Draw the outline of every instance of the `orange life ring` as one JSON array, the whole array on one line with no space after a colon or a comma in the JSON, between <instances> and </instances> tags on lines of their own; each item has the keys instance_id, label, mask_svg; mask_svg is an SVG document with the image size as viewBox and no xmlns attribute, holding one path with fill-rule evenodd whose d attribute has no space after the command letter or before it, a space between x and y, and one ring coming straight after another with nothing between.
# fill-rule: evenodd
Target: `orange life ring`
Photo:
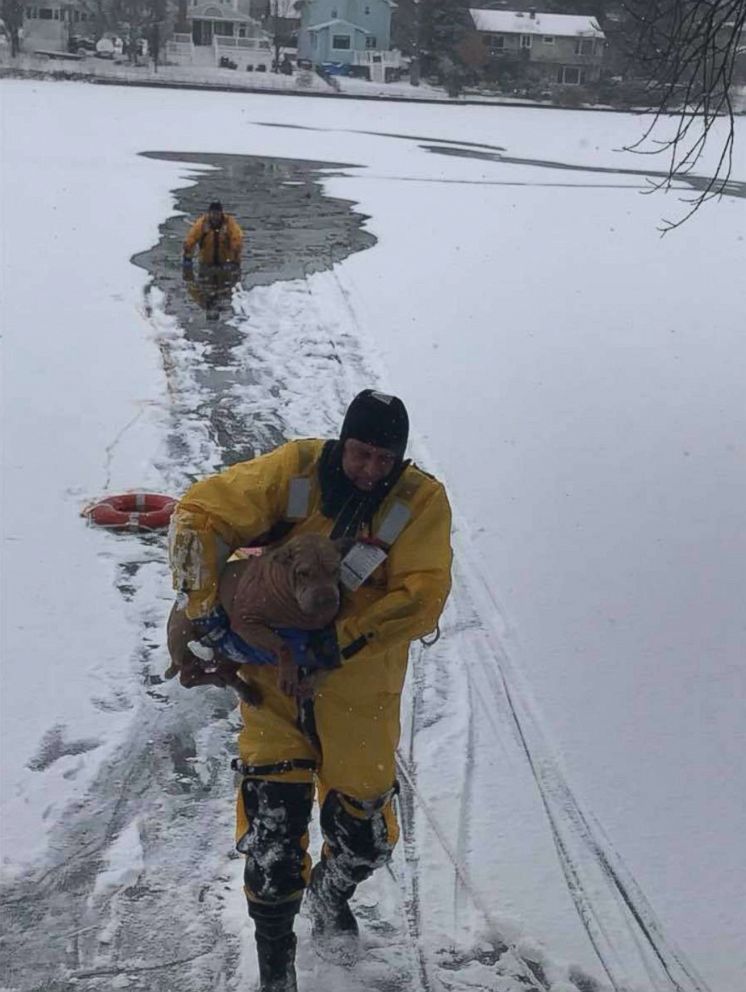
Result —
<instances>
[{"instance_id":1,"label":"orange life ring","mask_svg":"<svg viewBox=\"0 0 746 992\"><path fill-rule=\"evenodd\" d=\"M166 528L178 500L168 496L159 494L134 492L120 495L108 496L83 510L82 514L92 523L102 527L113 529L154 530Z\"/></svg>"}]
</instances>

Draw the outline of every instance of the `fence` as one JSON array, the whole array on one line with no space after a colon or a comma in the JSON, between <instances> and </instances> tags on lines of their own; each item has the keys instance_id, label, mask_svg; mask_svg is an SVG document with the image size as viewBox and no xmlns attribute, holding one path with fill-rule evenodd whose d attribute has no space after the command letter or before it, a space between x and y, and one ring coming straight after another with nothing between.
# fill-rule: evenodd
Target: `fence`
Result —
<instances>
[{"instance_id":1,"label":"fence","mask_svg":"<svg viewBox=\"0 0 746 992\"><path fill-rule=\"evenodd\" d=\"M180 65L188 65L194 63L194 46L191 34L179 33L174 33L166 44L165 49L166 61Z\"/></svg>"}]
</instances>

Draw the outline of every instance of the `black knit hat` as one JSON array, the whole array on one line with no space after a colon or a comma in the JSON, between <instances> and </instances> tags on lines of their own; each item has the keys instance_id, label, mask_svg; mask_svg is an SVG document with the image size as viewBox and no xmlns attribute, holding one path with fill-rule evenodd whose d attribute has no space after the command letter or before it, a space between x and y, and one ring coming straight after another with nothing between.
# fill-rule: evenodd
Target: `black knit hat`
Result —
<instances>
[{"instance_id":1,"label":"black knit hat","mask_svg":"<svg viewBox=\"0 0 746 992\"><path fill-rule=\"evenodd\" d=\"M208 211L218 211L223 212L223 207L222 202L218 201L213 201L209 204Z\"/></svg>"},{"instance_id":2,"label":"black knit hat","mask_svg":"<svg viewBox=\"0 0 746 992\"><path fill-rule=\"evenodd\" d=\"M345 415L340 435L341 442L351 438L391 451L402 459L408 441L409 423L406 407L399 398L367 388L357 395L350 404Z\"/></svg>"}]
</instances>

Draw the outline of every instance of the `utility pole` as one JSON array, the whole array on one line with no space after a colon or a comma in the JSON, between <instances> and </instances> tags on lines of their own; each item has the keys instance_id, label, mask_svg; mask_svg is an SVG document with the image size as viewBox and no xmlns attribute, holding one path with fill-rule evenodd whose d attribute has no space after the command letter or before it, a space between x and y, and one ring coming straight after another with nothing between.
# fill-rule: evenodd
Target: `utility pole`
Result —
<instances>
[{"instance_id":1,"label":"utility pole","mask_svg":"<svg viewBox=\"0 0 746 992\"><path fill-rule=\"evenodd\" d=\"M413 53L410 64L410 84L415 87L420 85L421 71L421 23L420 8L422 0L414 0L414 26Z\"/></svg>"}]
</instances>

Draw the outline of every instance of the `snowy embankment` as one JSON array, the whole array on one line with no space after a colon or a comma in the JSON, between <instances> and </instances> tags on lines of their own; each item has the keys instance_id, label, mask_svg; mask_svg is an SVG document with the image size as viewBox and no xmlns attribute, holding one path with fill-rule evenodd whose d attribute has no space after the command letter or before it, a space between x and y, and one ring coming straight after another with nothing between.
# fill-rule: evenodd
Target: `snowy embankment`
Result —
<instances>
[{"instance_id":1,"label":"snowy embankment","mask_svg":"<svg viewBox=\"0 0 746 992\"><path fill-rule=\"evenodd\" d=\"M5 71L33 74L48 74L58 79L82 80L153 86L176 86L288 93L311 93L333 95L334 89L315 73L305 72L289 76L267 72L243 72L215 66L187 65L161 65L156 68L150 61L137 66L89 57L69 61L36 55L25 54L14 60L5 59L0 65Z\"/></svg>"},{"instance_id":2,"label":"snowy embankment","mask_svg":"<svg viewBox=\"0 0 746 992\"><path fill-rule=\"evenodd\" d=\"M139 301L144 279L126 260L153 239L184 169L137 157L140 150L217 151L347 162L363 166L327 180L330 192L358 202L380 244L322 275L237 296L235 325L244 331L257 386L234 398L251 416L271 409L292 433L332 432L350 393L373 378L404 395L411 410L417 457L445 478L457 511L457 584L440 643L429 653L415 652L402 747L402 776L420 803L404 814L408 834L396 864L417 972L454 987L509 989L487 964L497 928L530 958L539 940L548 974L562 980L574 961L622 988L739 990L743 959L742 775L743 530L742 284L744 200L728 198L662 241L654 230L665 200L637 195L642 176L594 171L595 167L641 169L640 159L612 151L636 137L638 121L618 116L482 108L397 107L215 95L142 92L6 83L3 218L6 346L3 645L3 860L10 875L42 855L68 802L81 796L142 711L140 629L163 620L170 596L159 549L85 529L76 513L91 495L131 487L171 488L214 468L221 455L195 424L177 466L167 440L175 409L188 408L200 355L158 311L148 320ZM126 823L109 853L103 887L141 865L138 845ZM238 888L226 912L231 927L247 935ZM382 879L371 888L385 918L392 889ZM162 636L152 633L151 672L163 663ZM170 711L199 706L173 686ZM127 567L141 578L122 607ZM677 944L705 978L688 979ZM633 881L637 880L662 920L662 934ZM437 956L442 944L457 948L449 961ZM582 810L593 810L612 840Z\"/></svg>"}]
</instances>

